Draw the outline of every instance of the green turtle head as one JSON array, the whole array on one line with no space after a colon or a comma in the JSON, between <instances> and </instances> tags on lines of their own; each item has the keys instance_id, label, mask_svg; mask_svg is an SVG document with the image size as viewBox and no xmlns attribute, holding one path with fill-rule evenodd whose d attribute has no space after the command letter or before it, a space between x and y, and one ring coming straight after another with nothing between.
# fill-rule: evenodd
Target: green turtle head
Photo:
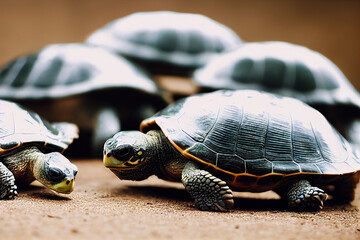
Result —
<instances>
[{"instance_id":1,"label":"green turtle head","mask_svg":"<svg viewBox=\"0 0 360 240\"><path fill-rule=\"evenodd\" d=\"M75 177L78 171L77 167L61 154L57 152L53 152L46 154L42 154L41 158L41 161L36 161L33 167L33 172L36 179L47 187L57 192L61 193L65 193L67 194L72 192L74 187L74 183Z\"/></svg>"},{"instance_id":2,"label":"green turtle head","mask_svg":"<svg viewBox=\"0 0 360 240\"><path fill-rule=\"evenodd\" d=\"M154 170L156 167L156 162L152 161L155 152L150 136L147 135L138 131L123 131L116 134L114 137L107 140L104 146L104 156L103 160L104 166L108 168L116 174L120 179L137 180L143 180L154 174Z\"/></svg>"}]
</instances>

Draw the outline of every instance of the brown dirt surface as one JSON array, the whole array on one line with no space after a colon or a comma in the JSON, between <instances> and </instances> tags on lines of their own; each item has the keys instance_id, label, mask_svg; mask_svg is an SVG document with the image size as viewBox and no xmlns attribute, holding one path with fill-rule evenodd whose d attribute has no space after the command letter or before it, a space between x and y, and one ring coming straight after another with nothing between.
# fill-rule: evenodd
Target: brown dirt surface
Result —
<instances>
[{"instance_id":1,"label":"brown dirt surface","mask_svg":"<svg viewBox=\"0 0 360 240\"><path fill-rule=\"evenodd\" d=\"M347 239L351 240L360 239L359 209L360 205L360 186L358 186L355 201L350 205L336 205L330 201L326 202L324 209L319 212L298 212L290 211L284 208L278 196L272 192L255 194L247 193L235 193L235 208L231 212L225 213L200 211L195 208L193 203L181 184L166 182L153 177L141 182L121 181L97 160L82 160L73 162L80 168L76 181L75 191L69 195L62 195L52 192L36 182L26 189L20 190L18 199L0 201L0 239Z\"/></svg>"}]
</instances>

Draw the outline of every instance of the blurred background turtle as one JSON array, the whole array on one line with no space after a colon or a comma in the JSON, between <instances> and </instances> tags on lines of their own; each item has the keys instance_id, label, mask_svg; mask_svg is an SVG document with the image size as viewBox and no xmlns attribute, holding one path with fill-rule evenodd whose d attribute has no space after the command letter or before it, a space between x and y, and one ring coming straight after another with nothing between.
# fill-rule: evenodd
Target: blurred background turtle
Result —
<instances>
[{"instance_id":1,"label":"blurred background turtle","mask_svg":"<svg viewBox=\"0 0 360 240\"><path fill-rule=\"evenodd\" d=\"M153 74L164 74L185 76L189 76L193 70L204 65L210 59L217 54L240 45L242 41L235 32L223 25L201 14L183 13L167 11L153 11L148 12L138 12L115 20L107 24L93 33L87 38L86 43L107 48L136 62L144 66L147 70Z\"/></svg>"},{"instance_id":2,"label":"blurred background turtle","mask_svg":"<svg viewBox=\"0 0 360 240\"><path fill-rule=\"evenodd\" d=\"M193 78L196 85L200 88L200 92L206 92L221 89L252 89L265 91L299 99L310 105L320 111L337 129L342 134L353 144L360 146L360 135L355 134L360 132L360 99L359 94L339 68L327 58L319 53L302 46L284 42L255 42L251 43L245 43L240 47L235 50L224 53L212 60L202 68L198 69L194 74Z\"/></svg>"},{"instance_id":3,"label":"blurred background turtle","mask_svg":"<svg viewBox=\"0 0 360 240\"><path fill-rule=\"evenodd\" d=\"M80 127L80 140L70 149L69 154L76 156L101 156L102 148L105 140L121 129L137 129L140 122L146 117L150 116L166 105L166 101L161 90L145 71L127 60L104 49L83 44L72 43L70 44L55 44L49 45L35 53L19 57L3 66L0 70L0 98L18 102L36 111L50 121L61 121L74 122Z\"/></svg>"}]
</instances>

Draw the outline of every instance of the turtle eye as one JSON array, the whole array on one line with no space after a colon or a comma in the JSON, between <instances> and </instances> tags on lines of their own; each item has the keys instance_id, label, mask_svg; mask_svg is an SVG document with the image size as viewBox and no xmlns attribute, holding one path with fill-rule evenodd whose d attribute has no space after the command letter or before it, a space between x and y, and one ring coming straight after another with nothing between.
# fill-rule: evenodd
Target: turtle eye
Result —
<instances>
[{"instance_id":1,"label":"turtle eye","mask_svg":"<svg viewBox=\"0 0 360 240\"><path fill-rule=\"evenodd\" d=\"M117 159L122 159L126 158L131 155L133 155L133 150L131 146L130 145L126 145L124 146L118 147L118 148L113 150L111 153L111 155L112 155Z\"/></svg>"},{"instance_id":2,"label":"turtle eye","mask_svg":"<svg viewBox=\"0 0 360 240\"><path fill-rule=\"evenodd\" d=\"M116 142L115 138L111 138L107 140L104 145L110 147L110 148L116 146L117 140Z\"/></svg>"},{"instance_id":3,"label":"turtle eye","mask_svg":"<svg viewBox=\"0 0 360 240\"><path fill-rule=\"evenodd\" d=\"M58 180L62 180L65 176L65 174L60 169L56 168L49 168L48 173L49 178L54 181Z\"/></svg>"}]
</instances>

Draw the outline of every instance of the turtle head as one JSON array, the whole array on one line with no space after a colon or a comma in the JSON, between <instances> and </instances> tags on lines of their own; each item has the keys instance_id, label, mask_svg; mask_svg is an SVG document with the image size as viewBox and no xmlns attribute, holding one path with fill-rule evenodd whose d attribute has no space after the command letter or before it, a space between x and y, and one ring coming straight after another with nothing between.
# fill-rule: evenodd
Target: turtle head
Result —
<instances>
[{"instance_id":1,"label":"turtle head","mask_svg":"<svg viewBox=\"0 0 360 240\"><path fill-rule=\"evenodd\" d=\"M155 149L153 147L152 141L148 135L137 131L123 131L114 135L114 137L107 140L104 146L104 156L103 160L104 166L108 168L116 174L120 179L135 180L143 180L154 174L156 162L154 160L153 162Z\"/></svg>"},{"instance_id":2,"label":"turtle head","mask_svg":"<svg viewBox=\"0 0 360 240\"><path fill-rule=\"evenodd\" d=\"M78 171L77 167L61 154L57 152L53 152L46 154L41 154L41 161L36 161L33 167L33 173L36 179L47 187L57 192L69 194L73 191L75 177Z\"/></svg>"}]
</instances>

